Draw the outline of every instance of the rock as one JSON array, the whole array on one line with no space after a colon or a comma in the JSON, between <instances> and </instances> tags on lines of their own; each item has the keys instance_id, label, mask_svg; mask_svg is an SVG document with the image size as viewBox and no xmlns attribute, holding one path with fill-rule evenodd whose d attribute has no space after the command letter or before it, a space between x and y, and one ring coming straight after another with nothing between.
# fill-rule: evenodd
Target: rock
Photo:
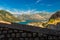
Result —
<instances>
[{"instance_id":1,"label":"rock","mask_svg":"<svg viewBox=\"0 0 60 40\"><path fill-rule=\"evenodd\" d=\"M49 20L52 19L60 18L60 11L57 12L51 16Z\"/></svg>"},{"instance_id":2,"label":"rock","mask_svg":"<svg viewBox=\"0 0 60 40\"><path fill-rule=\"evenodd\" d=\"M56 26L52 24L48 24L46 27L49 29L56 29Z\"/></svg>"}]
</instances>

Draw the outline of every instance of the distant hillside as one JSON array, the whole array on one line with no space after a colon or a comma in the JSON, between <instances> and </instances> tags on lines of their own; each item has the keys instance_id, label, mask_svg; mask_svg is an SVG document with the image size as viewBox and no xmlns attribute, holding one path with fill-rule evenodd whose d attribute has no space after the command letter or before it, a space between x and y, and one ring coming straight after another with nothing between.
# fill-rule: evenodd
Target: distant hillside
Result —
<instances>
[{"instance_id":1,"label":"distant hillside","mask_svg":"<svg viewBox=\"0 0 60 40\"><path fill-rule=\"evenodd\" d=\"M45 20L48 20L50 18L51 14L47 13L49 14L45 13L37 13L33 14L23 14L16 17L22 20L43 20L41 21Z\"/></svg>"},{"instance_id":2,"label":"distant hillside","mask_svg":"<svg viewBox=\"0 0 60 40\"><path fill-rule=\"evenodd\" d=\"M15 18L12 14L7 11L3 10L0 10L0 21L12 22L14 22L21 21L19 19Z\"/></svg>"}]
</instances>

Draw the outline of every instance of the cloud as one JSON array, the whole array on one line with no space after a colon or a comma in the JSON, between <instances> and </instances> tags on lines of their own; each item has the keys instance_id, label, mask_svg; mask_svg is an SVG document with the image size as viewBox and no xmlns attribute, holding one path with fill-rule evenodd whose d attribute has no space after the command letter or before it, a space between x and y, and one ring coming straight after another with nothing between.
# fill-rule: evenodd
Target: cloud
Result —
<instances>
[{"instance_id":1,"label":"cloud","mask_svg":"<svg viewBox=\"0 0 60 40\"><path fill-rule=\"evenodd\" d=\"M34 9L32 10L20 11L17 13L22 14L34 14L32 13L36 10Z\"/></svg>"},{"instance_id":2,"label":"cloud","mask_svg":"<svg viewBox=\"0 0 60 40\"><path fill-rule=\"evenodd\" d=\"M12 8L10 8L0 7L0 10L5 10L13 14L30 14L41 13L51 13L45 10L38 11L35 9L23 10Z\"/></svg>"},{"instance_id":3,"label":"cloud","mask_svg":"<svg viewBox=\"0 0 60 40\"><path fill-rule=\"evenodd\" d=\"M50 13L50 12L43 10L39 11L32 9L34 10L29 10L17 12L20 14L30 14L41 13Z\"/></svg>"},{"instance_id":4,"label":"cloud","mask_svg":"<svg viewBox=\"0 0 60 40\"><path fill-rule=\"evenodd\" d=\"M41 1L43 0L37 0L36 3L36 4L40 2Z\"/></svg>"},{"instance_id":5,"label":"cloud","mask_svg":"<svg viewBox=\"0 0 60 40\"><path fill-rule=\"evenodd\" d=\"M21 14L19 15L24 14L30 14L41 13L51 13L49 12L44 10L40 11L34 10L36 9L30 10L28 10L24 11L24 10L12 9L15 11L10 10L6 10L9 12L13 14Z\"/></svg>"},{"instance_id":6,"label":"cloud","mask_svg":"<svg viewBox=\"0 0 60 40\"><path fill-rule=\"evenodd\" d=\"M5 10L13 14L15 12L13 10L15 9L11 10L13 9L11 8L0 6L0 10Z\"/></svg>"}]
</instances>

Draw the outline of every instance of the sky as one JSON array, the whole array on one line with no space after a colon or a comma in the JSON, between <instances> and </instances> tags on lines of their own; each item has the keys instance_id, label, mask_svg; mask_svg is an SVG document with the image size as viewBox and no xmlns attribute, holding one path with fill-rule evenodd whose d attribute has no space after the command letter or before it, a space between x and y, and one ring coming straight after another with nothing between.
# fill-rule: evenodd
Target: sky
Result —
<instances>
[{"instance_id":1,"label":"sky","mask_svg":"<svg viewBox=\"0 0 60 40\"><path fill-rule=\"evenodd\" d=\"M36 13L41 12L54 12L60 10L60 0L0 0L0 9L6 10L11 12L20 13L24 13L22 12L27 13L32 13L32 12Z\"/></svg>"}]
</instances>

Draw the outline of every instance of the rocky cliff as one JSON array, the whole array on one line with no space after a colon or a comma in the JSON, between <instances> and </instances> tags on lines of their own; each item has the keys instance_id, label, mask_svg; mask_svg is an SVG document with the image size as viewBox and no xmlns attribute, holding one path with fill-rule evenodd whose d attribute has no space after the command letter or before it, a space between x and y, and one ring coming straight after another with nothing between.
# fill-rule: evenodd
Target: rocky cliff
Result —
<instances>
[{"instance_id":1,"label":"rocky cliff","mask_svg":"<svg viewBox=\"0 0 60 40\"><path fill-rule=\"evenodd\" d=\"M60 11L59 11L55 13L50 17L50 18L48 22L45 24L47 28L52 29L60 30Z\"/></svg>"}]
</instances>

